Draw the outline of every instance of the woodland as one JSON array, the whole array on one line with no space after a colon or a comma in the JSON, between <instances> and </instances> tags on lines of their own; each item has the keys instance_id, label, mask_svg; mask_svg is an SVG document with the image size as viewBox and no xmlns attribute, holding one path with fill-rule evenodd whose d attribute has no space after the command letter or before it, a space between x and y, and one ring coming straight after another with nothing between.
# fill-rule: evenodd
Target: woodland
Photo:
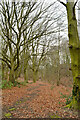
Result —
<instances>
[{"instance_id":1,"label":"woodland","mask_svg":"<svg viewBox=\"0 0 80 120\"><path fill-rule=\"evenodd\" d=\"M49 0L41 1L32 0L26 1L16 1L2 0L0 3L0 114L1 118L80 118L80 0L55 0L52 2L47 1Z\"/></svg>"}]
</instances>

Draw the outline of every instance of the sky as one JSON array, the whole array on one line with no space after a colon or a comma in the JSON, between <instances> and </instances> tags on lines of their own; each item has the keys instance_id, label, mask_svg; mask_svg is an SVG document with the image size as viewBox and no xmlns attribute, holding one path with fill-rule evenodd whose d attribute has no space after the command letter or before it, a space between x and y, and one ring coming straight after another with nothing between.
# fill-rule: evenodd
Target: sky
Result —
<instances>
[{"instance_id":1,"label":"sky","mask_svg":"<svg viewBox=\"0 0 80 120\"><path fill-rule=\"evenodd\" d=\"M11 1L27 1L25 2L32 1L36 1L43 2L44 1L48 4L55 2L53 1L58 1L56 0L8 0ZM79 13L78 11L76 17L77 15L77 20L79 18L80 20L80 13L79 15L80 11ZM62 8L61 11L65 11L66 10L65 7L60 7ZM59 0L61 1L65 3L66 3L66 0ZM77 1L75 0L68 0L71 1ZM80 3L80 0L78 0L79 1ZM80 32L80 27L79 30ZM1 2L2 0L0 0ZM7 0L4 0L5 1ZM61 6L62 6L62 5L61 4Z\"/></svg>"}]
</instances>

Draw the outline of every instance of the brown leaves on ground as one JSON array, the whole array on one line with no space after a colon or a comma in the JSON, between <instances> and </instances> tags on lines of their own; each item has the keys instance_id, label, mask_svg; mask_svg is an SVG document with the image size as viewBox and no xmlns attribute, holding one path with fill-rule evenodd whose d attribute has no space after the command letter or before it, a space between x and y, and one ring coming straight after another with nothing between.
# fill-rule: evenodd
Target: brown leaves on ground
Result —
<instances>
[{"instance_id":1,"label":"brown leaves on ground","mask_svg":"<svg viewBox=\"0 0 80 120\"><path fill-rule=\"evenodd\" d=\"M67 96L71 94L72 88L63 86L63 85L58 86L47 83L37 81L36 83L30 83L25 86L21 86L20 88L16 87L12 87L11 89L6 89L2 90L2 97L3 113L3 117L5 117L5 113L11 113L11 117L14 118L37 118L41 117L39 118L59 117L70 117L72 118L77 117L77 113L75 111L64 108L66 100L66 98L61 97L61 92L63 95L67 95ZM10 110L10 108L15 108L14 110ZM31 82L30 80L29 82Z\"/></svg>"}]
</instances>

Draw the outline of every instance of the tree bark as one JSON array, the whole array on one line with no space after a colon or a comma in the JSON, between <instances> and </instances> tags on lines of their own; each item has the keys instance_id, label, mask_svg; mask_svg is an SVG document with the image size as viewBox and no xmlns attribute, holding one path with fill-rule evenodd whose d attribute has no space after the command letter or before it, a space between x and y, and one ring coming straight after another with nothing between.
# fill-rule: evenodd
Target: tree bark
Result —
<instances>
[{"instance_id":1,"label":"tree bark","mask_svg":"<svg viewBox=\"0 0 80 120\"><path fill-rule=\"evenodd\" d=\"M2 60L2 80L4 80L4 65L5 65Z\"/></svg>"},{"instance_id":2,"label":"tree bark","mask_svg":"<svg viewBox=\"0 0 80 120\"><path fill-rule=\"evenodd\" d=\"M27 69L25 67L24 72L24 79L25 83L28 83L28 78Z\"/></svg>"},{"instance_id":3,"label":"tree bark","mask_svg":"<svg viewBox=\"0 0 80 120\"><path fill-rule=\"evenodd\" d=\"M38 79L38 70L37 72L34 68L33 75L33 82L35 83Z\"/></svg>"},{"instance_id":4,"label":"tree bark","mask_svg":"<svg viewBox=\"0 0 80 120\"><path fill-rule=\"evenodd\" d=\"M80 44L78 32L77 27L77 21L75 16L74 7L74 2L68 2L66 5L67 11L68 25L68 31L69 43L69 47L71 59L71 65L72 69L71 67L73 78L73 83L72 98L73 98L71 103L69 107L72 107L76 109L80 110Z\"/></svg>"},{"instance_id":5,"label":"tree bark","mask_svg":"<svg viewBox=\"0 0 80 120\"><path fill-rule=\"evenodd\" d=\"M14 62L12 58L11 61L11 67L9 77L9 81L11 81L14 85L15 81L15 75L14 66Z\"/></svg>"}]
</instances>

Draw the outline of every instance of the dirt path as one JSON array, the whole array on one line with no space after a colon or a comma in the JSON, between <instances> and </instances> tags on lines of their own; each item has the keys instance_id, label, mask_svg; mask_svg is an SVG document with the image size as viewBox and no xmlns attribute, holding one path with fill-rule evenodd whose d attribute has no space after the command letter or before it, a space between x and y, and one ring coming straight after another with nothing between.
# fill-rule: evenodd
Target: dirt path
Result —
<instances>
[{"instance_id":1,"label":"dirt path","mask_svg":"<svg viewBox=\"0 0 80 120\"><path fill-rule=\"evenodd\" d=\"M68 118L70 117L72 118L77 117L77 112L64 108L66 100L65 96L69 96L71 93L72 88L63 86L61 84L60 86L52 85L51 84L37 81L36 83L30 83L26 86L21 86L20 88L16 87L14 87L11 89L7 89L3 90L2 103L3 107L2 112L3 110L3 117L16 118L51 118L68 117Z\"/></svg>"}]
</instances>

